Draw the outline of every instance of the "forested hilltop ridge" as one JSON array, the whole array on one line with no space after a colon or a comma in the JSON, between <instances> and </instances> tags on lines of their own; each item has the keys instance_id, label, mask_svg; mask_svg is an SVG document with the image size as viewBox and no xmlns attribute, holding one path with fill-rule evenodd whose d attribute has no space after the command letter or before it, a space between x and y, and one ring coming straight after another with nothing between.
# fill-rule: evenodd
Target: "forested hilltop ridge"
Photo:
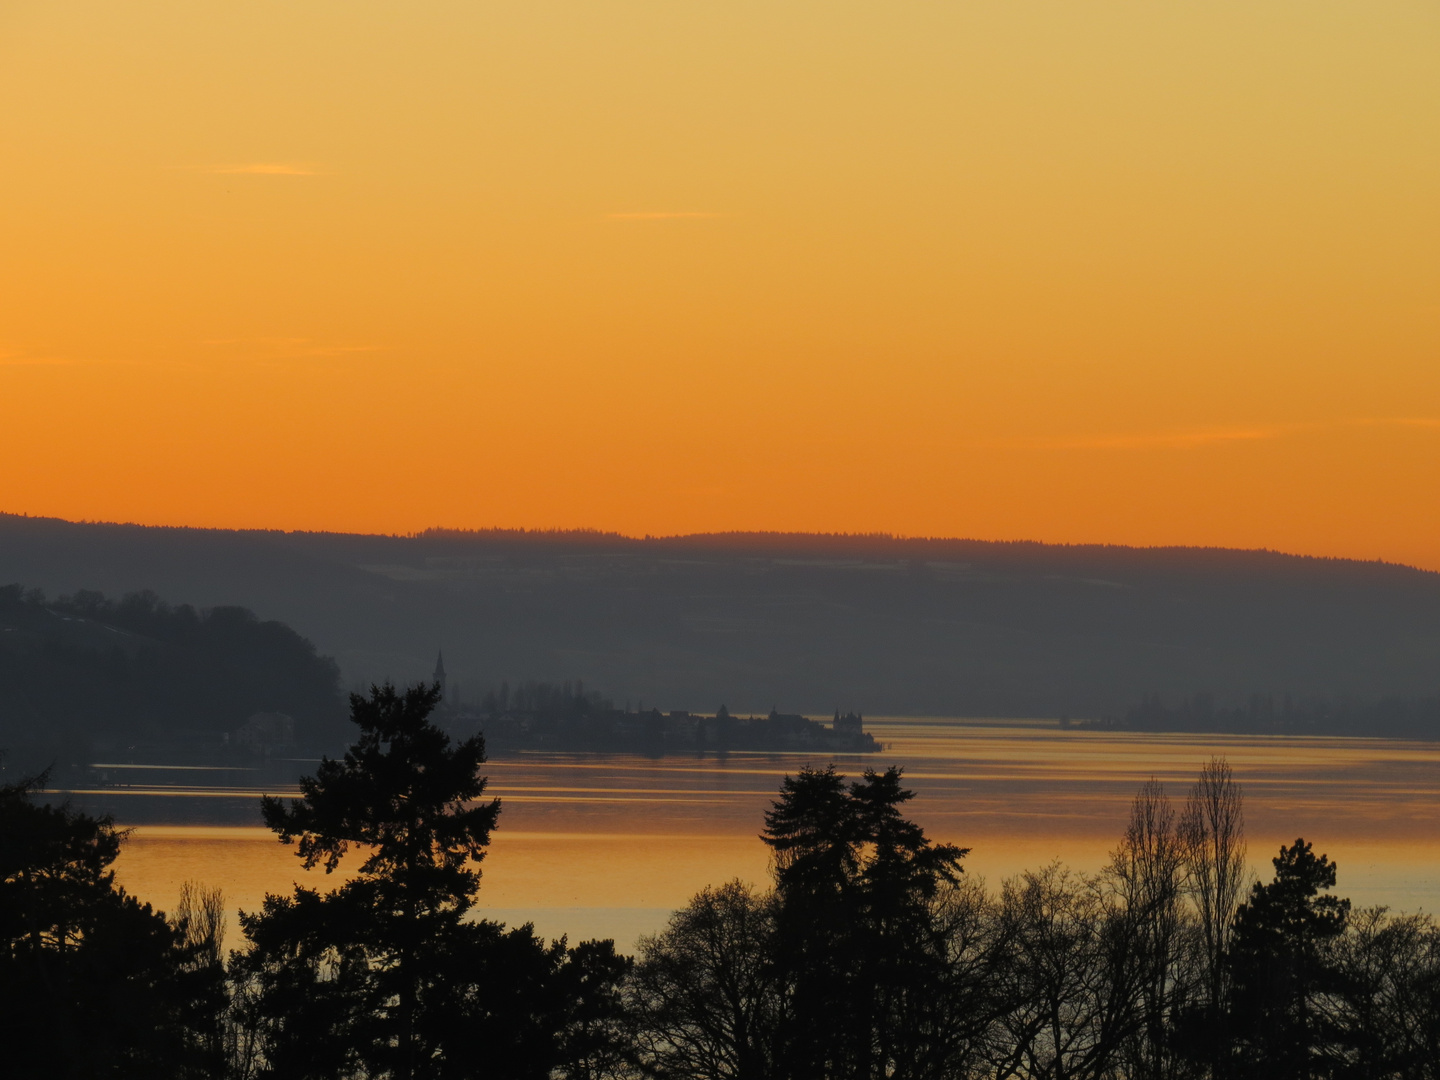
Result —
<instances>
[{"instance_id":1,"label":"forested hilltop ridge","mask_svg":"<svg viewBox=\"0 0 1440 1080\"><path fill-rule=\"evenodd\" d=\"M340 731L345 711L336 664L288 626L259 619L245 608L172 606L150 592L131 593L116 601L90 590L56 598L13 584L0 587L0 746L19 762L89 760L127 754L141 744L151 753L204 750L205 756L225 744L244 756L265 740L292 746L327 742Z\"/></svg>"},{"instance_id":2,"label":"forested hilltop ridge","mask_svg":"<svg viewBox=\"0 0 1440 1080\"><path fill-rule=\"evenodd\" d=\"M207 607L238 605L287 624L338 661L346 686L429 677L440 647L457 692L506 680L578 678L612 696L633 695L665 710L726 702L736 712L766 713L773 707L826 716L838 705L882 715L1116 717L1157 694L1167 709L1205 693L1219 709L1243 708L1255 694L1372 705L1386 698L1421 701L1440 692L1440 575L1404 566L1220 549L1148 549L860 536L734 534L638 539L592 532L434 531L405 537L141 527L0 515L0 581L23 581L55 595L96 588L114 596L145 589Z\"/></svg>"}]
</instances>

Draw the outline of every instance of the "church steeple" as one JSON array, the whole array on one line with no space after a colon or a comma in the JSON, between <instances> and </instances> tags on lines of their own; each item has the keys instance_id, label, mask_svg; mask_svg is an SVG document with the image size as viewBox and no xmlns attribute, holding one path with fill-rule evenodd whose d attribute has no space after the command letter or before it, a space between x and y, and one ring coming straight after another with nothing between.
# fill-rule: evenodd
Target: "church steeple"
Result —
<instances>
[{"instance_id":1,"label":"church steeple","mask_svg":"<svg viewBox=\"0 0 1440 1080\"><path fill-rule=\"evenodd\" d=\"M443 661L443 650L437 651L437 661L433 678L433 682L439 686L442 701L444 699L446 688L446 673Z\"/></svg>"}]
</instances>

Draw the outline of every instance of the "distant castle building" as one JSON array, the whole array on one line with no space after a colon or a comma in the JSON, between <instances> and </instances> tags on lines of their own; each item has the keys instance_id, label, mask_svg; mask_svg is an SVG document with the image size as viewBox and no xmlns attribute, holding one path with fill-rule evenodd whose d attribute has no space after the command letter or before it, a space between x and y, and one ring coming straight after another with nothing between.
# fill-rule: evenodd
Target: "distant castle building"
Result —
<instances>
[{"instance_id":1,"label":"distant castle building","mask_svg":"<svg viewBox=\"0 0 1440 1080\"><path fill-rule=\"evenodd\" d=\"M287 714L275 712L258 712L251 715L238 730L226 734L225 742L246 750L258 756L267 757L284 752L291 752L295 745L295 720Z\"/></svg>"},{"instance_id":2,"label":"distant castle building","mask_svg":"<svg viewBox=\"0 0 1440 1080\"><path fill-rule=\"evenodd\" d=\"M439 687L441 700L444 700L446 691L447 682L447 678L443 660L443 650L437 651L437 662L433 677L433 682Z\"/></svg>"}]
</instances>

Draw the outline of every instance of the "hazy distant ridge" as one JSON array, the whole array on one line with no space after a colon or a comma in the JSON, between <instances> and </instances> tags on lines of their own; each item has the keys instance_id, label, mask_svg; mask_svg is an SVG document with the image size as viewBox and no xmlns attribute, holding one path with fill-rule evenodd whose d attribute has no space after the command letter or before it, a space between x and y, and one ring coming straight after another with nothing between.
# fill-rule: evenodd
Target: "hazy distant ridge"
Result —
<instances>
[{"instance_id":1,"label":"hazy distant ridge","mask_svg":"<svg viewBox=\"0 0 1440 1080\"><path fill-rule=\"evenodd\" d=\"M603 533L433 530L411 537L141 527L0 515L0 581L22 581L55 594L93 587L114 595L143 588L198 606L238 604L289 624L339 661L348 681L428 675L440 646L458 690L503 679L577 677L612 694L677 708L830 711L834 706L881 713L1089 715L1126 710L1147 693L1173 699L1206 691L1221 703L1263 693L1359 698L1434 696L1440 688L1440 574L1392 564L1206 548L1153 548L858 536L736 533L638 539Z\"/></svg>"}]
</instances>

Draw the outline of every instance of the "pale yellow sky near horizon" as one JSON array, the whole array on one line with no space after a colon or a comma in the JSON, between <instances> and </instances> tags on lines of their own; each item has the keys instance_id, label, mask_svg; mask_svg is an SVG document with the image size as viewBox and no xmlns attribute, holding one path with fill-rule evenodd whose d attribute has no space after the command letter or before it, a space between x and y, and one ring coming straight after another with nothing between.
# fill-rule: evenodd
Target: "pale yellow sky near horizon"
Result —
<instances>
[{"instance_id":1,"label":"pale yellow sky near horizon","mask_svg":"<svg viewBox=\"0 0 1440 1080\"><path fill-rule=\"evenodd\" d=\"M0 511L151 523L399 531L438 526L588 526L632 533L781 529L1256 547L1440 565L1440 5L1417 2L1004 2L906 3L456 2L7 3L0 16Z\"/></svg>"}]
</instances>

